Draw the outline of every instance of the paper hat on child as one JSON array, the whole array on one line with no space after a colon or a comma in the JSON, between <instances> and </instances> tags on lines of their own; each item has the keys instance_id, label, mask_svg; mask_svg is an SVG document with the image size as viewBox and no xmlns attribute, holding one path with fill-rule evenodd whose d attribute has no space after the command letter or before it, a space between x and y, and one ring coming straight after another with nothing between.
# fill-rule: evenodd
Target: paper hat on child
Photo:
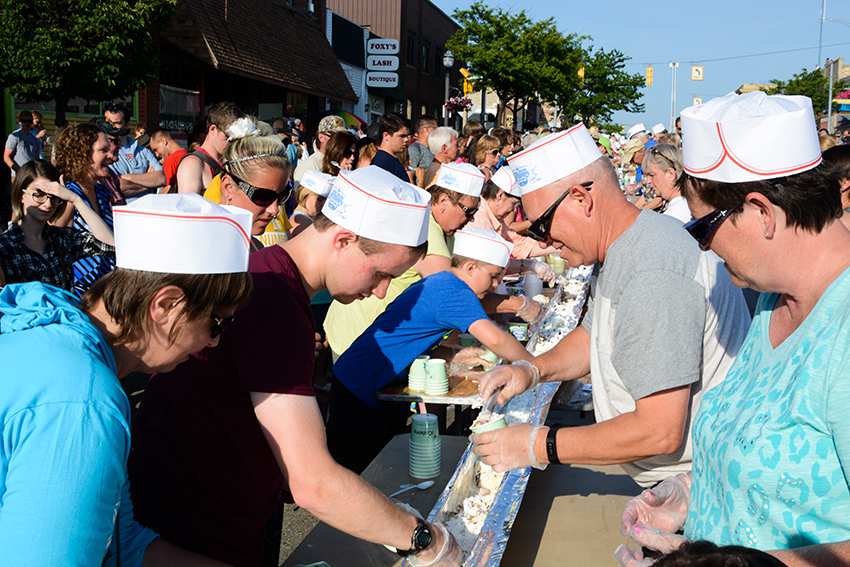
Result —
<instances>
[{"instance_id":1,"label":"paper hat on child","mask_svg":"<svg viewBox=\"0 0 850 567\"><path fill-rule=\"evenodd\" d=\"M548 185L582 169L603 156L584 125L580 123L566 131L543 138L526 149L507 158L523 195Z\"/></svg>"},{"instance_id":2,"label":"paper hat on child","mask_svg":"<svg viewBox=\"0 0 850 567\"><path fill-rule=\"evenodd\" d=\"M319 196L328 197L333 187L334 180L334 176L315 170L307 170L304 174L300 183L301 186L303 186Z\"/></svg>"},{"instance_id":3,"label":"paper hat on child","mask_svg":"<svg viewBox=\"0 0 850 567\"><path fill-rule=\"evenodd\" d=\"M253 217L251 213L241 208L219 205L197 194L146 195L128 205L115 207L113 211L116 254L116 265L121 268L160 273L193 274L216 274L245 272L248 268Z\"/></svg>"},{"instance_id":4,"label":"paper hat on child","mask_svg":"<svg viewBox=\"0 0 850 567\"><path fill-rule=\"evenodd\" d=\"M427 240L430 210L430 194L409 183L405 182L382 168L370 165L353 171L341 171L337 178L324 206L322 212L328 219L360 236L387 243L409 246L418 246Z\"/></svg>"},{"instance_id":5,"label":"paper hat on child","mask_svg":"<svg viewBox=\"0 0 850 567\"><path fill-rule=\"evenodd\" d=\"M455 233L453 254L485 262L502 267L507 265L513 248L513 244L503 239L495 231L476 227L467 227Z\"/></svg>"},{"instance_id":6,"label":"paper hat on child","mask_svg":"<svg viewBox=\"0 0 850 567\"><path fill-rule=\"evenodd\" d=\"M492 176L491 181L506 193L516 197L521 197L522 193L510 166L508 165L504 165Z\"/></svg>"},{"instance_id":7,"label":"paper hat on child","mask_svg":"<svg viewBox=\"0 0 850 567\"><path fill-rule=\"evenodd\" d=\"M449 163L441 165L437 179L435 184L440 187L475 197L480 197L481 192L485 179L484 174L476 167L472 165L464 163Z\"/></svg>"},{"instance_id":8,"label":"paper hat on child","mask_svg":"<svg viewBox=\"0 0 850 567\"><path fill-rule=\"evenodd\" d=\"M821 162L821 153L811 101L808 97L800 96L767 95L763 92L751 92L741 95L733 93L697 106L687 108L681 112L683 135L687 130L683 151L685 171L694 177L732 183L762 180L797 174L813 168Z\"/></svg>"},{"instance_id":9,"label":"paper hat on child","mask_svg":"<svg viewBox=\"0 0 850 567\"><path fill-rule=\"evenodd\" d=\"M646 128L643 123L638 123L628 129L626 138L629 139L635 135L641 132L645 132Z\"/></svg>"},{"instance_id":10,"label":"paper hat on child","mask_svg":"<svg viewBox=\"0 0 850 567\"><path fill-rule=\"evenodd\" d=\"M654 134L658 134L662 133L666 131L666 128L663 123L659 123L652 127L652 133Z\"/></svg>"}]
</instances>

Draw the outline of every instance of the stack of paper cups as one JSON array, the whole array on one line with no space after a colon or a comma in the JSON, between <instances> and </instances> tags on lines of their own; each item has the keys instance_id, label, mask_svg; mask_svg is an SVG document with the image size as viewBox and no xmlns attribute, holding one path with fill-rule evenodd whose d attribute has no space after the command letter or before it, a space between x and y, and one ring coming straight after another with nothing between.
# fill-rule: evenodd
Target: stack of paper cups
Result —
<instances>
[{"instance_id":1,"label":"stack of paper cups","mask_svg":"<svg viewBox=\"0 0 850 567\"><path fill-rule=\"evenodd\" d=\"M409 371L409 381L408 386L411 391L424 391L425 389L426 371L425 364L429 359L430 357L426 355L422 355L417 357L411 364Z\"/></svg>"},{"instance_id":2,"label":"stack of paper cups","mask_svg":"<svg viewBox=\"0 0 850 567\"><path fill-rule=\"evenodd\" d=\"M426 371L425 384L425 393L428 395L441 395L448 392L448 383L446 367L446 361L442 359L428 359L425 364Z\"/></svg>"},{"instance_id":3,"label":"stack of paper cups","mask_svg":"<svg viewBox=\"0 0 850 567\"><path fill-rule=\"evenodd\" d=\"M409 461L409 470L411 477L423 479L439 476L441 468L441 441L439 434L437 416L432 414L417 414L412 417L411 434L409 445L410 452Z\"/></svg>"},{"instance_id":4,"label":"stack of paper cups","mask_svg":"<svg viewBox=\"0 0 850 567\"><path fill-rule=\"evenodd\" d=\"M541 280L536 276L532 274L526 274L524 277L523 287L524 295L530 299L537 295L542 294L543 290L543 285Z\"/></svg>"}]
</instances>

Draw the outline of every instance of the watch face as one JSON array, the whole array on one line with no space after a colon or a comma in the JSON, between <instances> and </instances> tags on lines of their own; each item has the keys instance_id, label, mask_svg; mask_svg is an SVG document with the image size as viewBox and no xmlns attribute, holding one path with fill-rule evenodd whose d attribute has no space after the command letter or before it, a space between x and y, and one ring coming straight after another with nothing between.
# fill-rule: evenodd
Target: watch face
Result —
<instances>
[{"instance_id":1,"label":"watch face","mask_svg":"<svg viewBox=\"0 0 850 567\"><path fill-rule=\"evenodd\" d=\"M417 531L414 536L414 548L418 550L422 550L426 548L430 545L432 537L431 531L426 525L422 524Z\"/></svg>"}]
</instances>

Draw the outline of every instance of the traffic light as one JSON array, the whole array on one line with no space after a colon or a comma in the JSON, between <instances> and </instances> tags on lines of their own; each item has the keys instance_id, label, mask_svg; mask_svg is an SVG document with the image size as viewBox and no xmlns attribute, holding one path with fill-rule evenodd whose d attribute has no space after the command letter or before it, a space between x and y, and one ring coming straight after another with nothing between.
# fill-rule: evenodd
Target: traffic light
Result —
<instances>
[{"instance_id":1,"label":"traffic light","mask_svg":"<svg viewBox=\"0 0 850 567\"><path fill-rule=\"evenodd\" d=\"M653 69L651 65L647 67L646 74L646 86L651 86L653 83Z\"/></svg>"}]
</instances>

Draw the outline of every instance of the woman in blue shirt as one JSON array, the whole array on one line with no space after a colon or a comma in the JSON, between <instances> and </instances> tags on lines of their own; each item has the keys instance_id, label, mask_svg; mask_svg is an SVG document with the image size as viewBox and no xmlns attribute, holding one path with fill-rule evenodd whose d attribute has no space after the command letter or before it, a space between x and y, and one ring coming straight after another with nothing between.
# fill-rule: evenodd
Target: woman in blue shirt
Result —
<instances>
[{"instance_id":1,"label":"woman in blue shirt","mask_svg":"<svg viewBox=\"0 0 850 567\"><path fill-rule=\"evenodd\" d=\"M850 561L850 430L846 417L850 393L850 233L841 222L842 211L839 180L830 166L822 163L809 99L802 97L767 97L762 93L725 97L681 113L690 144L685 148L685 169L690 175L683 191L695 220L684 226L704 249L714 250L724 261L734 284L762 291L748 335L724 382L704 395L692 429L694 454L692 474L672 477L630 502L623 514L623 531L645 546L667 551L685 539L671 534L682 527L686 539L703 539L722 545L740 545L768 551L789 565L837 565ZM624 554L626 565L642 565L634 555ZM761 144L754 149L751 136L757 136Z\"/></svg>"}]
</instances>

